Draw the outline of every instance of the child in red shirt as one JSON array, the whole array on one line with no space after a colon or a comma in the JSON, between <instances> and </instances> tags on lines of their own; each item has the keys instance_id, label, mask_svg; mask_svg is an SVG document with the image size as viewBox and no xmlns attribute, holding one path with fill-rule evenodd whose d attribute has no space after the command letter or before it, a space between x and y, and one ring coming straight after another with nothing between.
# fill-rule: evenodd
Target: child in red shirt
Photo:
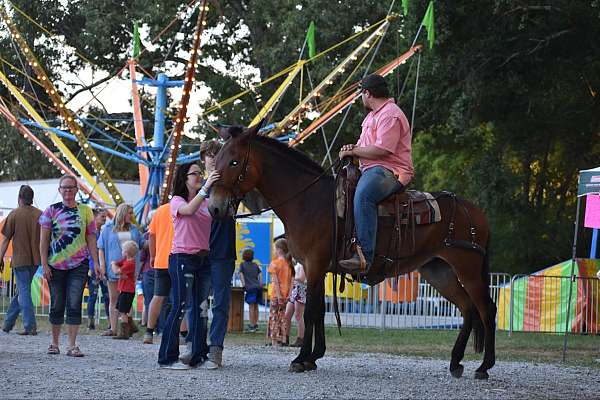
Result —
<instances>
[{"instance_id":1,"label":"child in red shirt","mask_svg":"<svg viewBox=\"0 0 600 400\"><path fill-rule=\"evenodd\" d=\"M122 244L122 252L123 258L119 261L111 263L111 268L116 274L120 274L118 285L119 295L117 303L117 308L121 321L121 328L118 336L114 336L113 339L120 339L125 340L129 339L131 327L129 323L129 313L131 309L135 294L136 276L135 278L136 262L135 258L139 249L137 244L133 241L129 240Z\"/></svg>"}]
</instances>

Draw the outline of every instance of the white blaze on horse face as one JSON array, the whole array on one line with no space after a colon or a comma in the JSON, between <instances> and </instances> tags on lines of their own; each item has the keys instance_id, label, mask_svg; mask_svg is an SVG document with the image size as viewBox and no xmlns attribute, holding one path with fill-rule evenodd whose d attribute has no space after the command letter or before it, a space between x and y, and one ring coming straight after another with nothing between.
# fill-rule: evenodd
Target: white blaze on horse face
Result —
<instances>
[{"instance_id":1,"label":"white blaze on horse face","mask_svg":"<svg viewBox=\"0 0 600 400\"><path fill-rule=\"evenodd\" d=\"M232 215L228 215L231 213L230 201L230 197L227 190L220 186L216 185L211 188L211 192L208 201L208 209L210 213L213 218L224 218Z\"/></svg>"}]
</instances>

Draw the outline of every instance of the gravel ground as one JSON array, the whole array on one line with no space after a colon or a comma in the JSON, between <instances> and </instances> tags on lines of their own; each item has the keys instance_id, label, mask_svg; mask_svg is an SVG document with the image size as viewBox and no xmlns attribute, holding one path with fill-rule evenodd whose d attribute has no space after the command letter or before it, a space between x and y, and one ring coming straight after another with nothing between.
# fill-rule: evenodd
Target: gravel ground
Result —
<instances>
[{"instance_id":1,"label":"gravel ground","mask_svg":"<svg viewBox=\"0 0 600 400\"><path fill-rule=\"evenodd\" d=\"M21 337L13 333L0 336L0 380L4 383L0 398L77 398L81 399L98 398L272 398L285 399L314 398L475 398L497 399L514 398L597 398L600 388L596 371L586 368L570 368L557 365L510 362L498 362L491 372L489 381L477 381L472 376L479 363L465 362L465 375L460 379L453 379L447 370L448 361L373 354L344 354L329 352L318 364L318 370L300 374L286 372L289 364L297 349L276 349L260 346L229 346L224 353L225 368L215 371L197 369L185 371L160 370L157 363L158 344L144 346L139 340L119 341L92 335L79 336L79 344L86 357L77 359L66 356L66 337L62 338L61 355L53 356L45 354L51 337L45 331L34 337Z\"/></svg>"}]
</instances>

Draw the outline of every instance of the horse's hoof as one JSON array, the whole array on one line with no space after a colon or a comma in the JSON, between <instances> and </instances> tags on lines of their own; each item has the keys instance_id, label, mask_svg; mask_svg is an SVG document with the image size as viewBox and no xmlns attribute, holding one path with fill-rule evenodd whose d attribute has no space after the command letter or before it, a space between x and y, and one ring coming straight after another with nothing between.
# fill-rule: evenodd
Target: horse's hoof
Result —
<instances>
[{"instance_id":1,"label":"horse's hoof","mask_svg":"<svg viewBox=\"0 0 600 400\"><path fill-rule=\"evenodd\" d=\"M303 363L293 363L295 362L291 363L289 368L288 371L288 372L292 372L299 373L303 372L306 370L305 367Z\"/></svg>"},{"instance_id":2,"label":"horse's hoof","mask_svg":"<svg viewBox=\"0 0 600 400\"><path fill-rule=\"evenodd\" d=\"M483 371L476 371L475 374L475 379L483 380L487 380L489 378L489 374L487 372Z\"/></svg>"},{"instance_id":3,"label":"horse's hoof","mask_svg":"<svg viewBox=\"0 0 600 400\"><path fill-rule=\"evenodd\" d=\"M452 376L455 378L461 378L463 374L464 368L463 366L459 364L455 369L451 369L450 371Z\"/></svg>"},{"instance_id":4,"label":"horse's hoof","mask_svg":"<svg viewBox=\"0 0 600 400\"><path fill-rule=\"evenodd\" d=\"M310 371L318 369L316 363L310 361L307 361L303 362L304 370L306 371Z\"/></svg>"}]
</instances>

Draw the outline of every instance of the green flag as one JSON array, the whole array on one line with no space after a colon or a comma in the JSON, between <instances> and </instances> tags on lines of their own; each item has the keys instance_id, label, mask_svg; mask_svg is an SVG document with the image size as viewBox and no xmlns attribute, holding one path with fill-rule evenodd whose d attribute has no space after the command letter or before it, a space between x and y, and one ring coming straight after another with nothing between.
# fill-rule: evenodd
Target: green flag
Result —
<instances>
[{"instance_id":1,"label":"green flag","mask_svg":"<svg viewBox=\"0 0 600 400\"><path fill-rule=\"evenodd\" d=\"M307 32L307 36L306 38L308 46L309 54L309 58L313 58L316 54L315 33L316 28L315 27L314 21L311 21Z\"/></svg>"},{"instance_id":2,"label":"green flag","mask_svg":"<svg viewBox=\"0 0 600 400\"><path fill-rule=\"evenodd\" d=\"M429 43L429 47L432 48L435 39L434 20L434 2L430 1L426 12L421 25L423 25L427 30L427 36Z\"/></svg>"},{"instance_id":3,"label":"green flag","mask_svg":"<svg viewBox=\"0 0 600 400\"><path fill-rule=\"evenodd\" d=\"M403 11L405 16L409 15L408 14L408 6L409 0L402 0Z\"/></svg>"},{"instance_id":4,"label":"green flag","mask_svg":"<svg viewBox=\"0 0 600 400\"><path fill-rule=\"evenodd\" d=\"M132 57L135 58L139 56L140 52L141 44L137 22L134 22L133 35L133 42Z\"/></svg>"}]
</instances>

